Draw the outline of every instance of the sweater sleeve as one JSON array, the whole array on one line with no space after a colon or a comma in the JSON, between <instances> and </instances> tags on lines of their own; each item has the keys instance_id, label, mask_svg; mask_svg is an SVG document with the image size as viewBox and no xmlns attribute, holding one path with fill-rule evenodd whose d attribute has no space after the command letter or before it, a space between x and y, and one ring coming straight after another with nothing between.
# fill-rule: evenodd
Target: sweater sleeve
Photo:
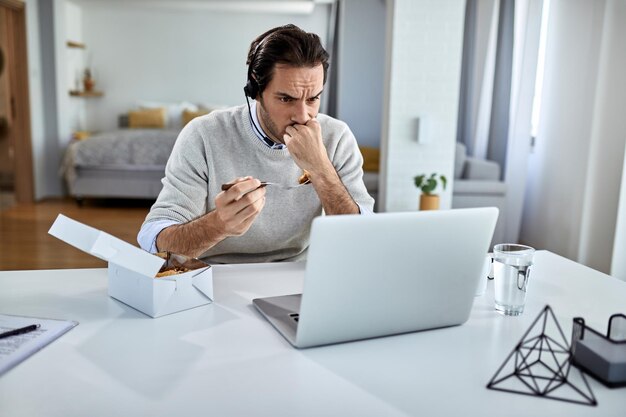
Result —
<instances>
[{"instance_id":1,"label":"sweater sleeve","mask_svg":"<svg viewBox=\"0 0 626 417\"><path fill-rule=\"evenodd\" d=\"M160 220L169 220L181 223L185 223L205 214L207 210L208 188L207 155L199 123L192 121L182 130L177 139L165 169L165 176L162 180L163 187L155 203L152 207L144 223Z\"/></svg>"},{"instance_id":2,"label":"sweater sleeve","mask_svg":"<svg viewBox=\"0 0 626 417\"><path fill-rule=\"evenodd\" d=\"M341 123L343 126L334 150L329 150L329 155L334 166L347 190L354 200L360 207L373 212L374 200L368 193L363 180L363 172L362 168L363 162L363 158L361 154L355 137L349 128L345 123Z\"/></svg>"}]
</instances>

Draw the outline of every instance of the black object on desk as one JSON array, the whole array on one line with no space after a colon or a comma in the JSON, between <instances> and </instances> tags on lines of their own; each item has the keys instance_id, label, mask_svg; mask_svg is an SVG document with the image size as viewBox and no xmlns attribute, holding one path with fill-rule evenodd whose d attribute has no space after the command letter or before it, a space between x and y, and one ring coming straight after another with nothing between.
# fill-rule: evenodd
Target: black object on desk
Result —
<instances>
[{"instance_id":1,"label":"black object on desk","mask_svg":"<svg viewBox=\"0 0 626 417\"><path fill-rule=\"evenodd\" d=\"M78 322L74 321L51 319L36 317L0 314L0 329L13 329L0 334L0 376L5 372L10 369L64 334L76 326ZM11 337L18 335L26 334L28 336L22 337Z\"/></svg>"},{"instance_id":2,"label":"black object on desk","mask_svg":"<svg viewBox=\"0 0 626 417\"><path fill-rule=\"evenodd\" d=\"M597 401L583 373L579 370L572 367L572 356L569 344L550 306L546 305L487 385L489 389L521 394L591 406L597 406Z\"/></svg>"},{"instance_id":3,"label":"black object on desk","mask_svg":"<svg viewBox=\"0 0 626 417\"><path fill-rule=\"evenodd\" d=\"M615 314L610 317L606 336L587 326L583 318L577 317L573 319L572 348L573 364L598 380L605 385L612 388L619 387L626 387L626 316L622 314Z\"/></svg>"},{"instance_id":4,"label":"black object on desk","mask_svg":"<svg viewBox=\"0 0 626 417\"><path fill-rule=\"evenodd\" d=\"M40 324L34 324L28 326L4 332L5 333L0 333L0 339L17 335L28 333L32 331L34 331L40 328Z\"/></svg>"}]
</instances>

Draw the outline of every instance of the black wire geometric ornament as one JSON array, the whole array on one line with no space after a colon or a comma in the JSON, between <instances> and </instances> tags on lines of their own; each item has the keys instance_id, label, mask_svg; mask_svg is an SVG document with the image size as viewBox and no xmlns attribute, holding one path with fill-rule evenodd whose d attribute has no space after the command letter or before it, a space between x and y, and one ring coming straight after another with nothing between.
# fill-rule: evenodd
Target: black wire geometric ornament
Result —
<instances>
[{"instance_id":1,"label":"black wire geometric ornament","mask_svg":"<svg viewBox=\"0 0 626 417\"><path fill-rule=\"evenodd\" d=\"M486 386L490 389L521 394L593 406L598 404L583 373L578 369L571 366L571 352L570 347L551 308L547 304Z\"/></svg>"}]
</instances>

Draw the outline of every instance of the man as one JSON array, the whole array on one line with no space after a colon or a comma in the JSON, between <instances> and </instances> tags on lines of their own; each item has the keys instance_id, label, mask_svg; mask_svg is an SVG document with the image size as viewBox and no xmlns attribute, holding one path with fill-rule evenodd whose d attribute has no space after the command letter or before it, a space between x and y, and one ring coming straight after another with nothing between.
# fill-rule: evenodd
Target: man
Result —
<instances>
[{"instance_id":1,"label":"man","mask_svg":"<svg viewBox=\"0 0 626 417\"><path fill-rule=\"evenodd\" d=\"M162 190L140 230L138 240L142 248L151 251L168 251L200 258L211 263L263 262L302 259L306 253L312 220L318 215L372 213L374 200L367 194L362 178L362 160L355 138L345 123L318 113L328 67L328 54L323 48L317 35L305 32L292 24L269 30L253 41L248 54L248 79L245 89L246 99L253 98L252 104L213 112L193 120L180 133L167 164ZM305 170L311 183L289 191L273 185L261 186L261 180L295 186ZM221 190L223 184L233 185L225 191Z\"/></svg>"}]
</instances>

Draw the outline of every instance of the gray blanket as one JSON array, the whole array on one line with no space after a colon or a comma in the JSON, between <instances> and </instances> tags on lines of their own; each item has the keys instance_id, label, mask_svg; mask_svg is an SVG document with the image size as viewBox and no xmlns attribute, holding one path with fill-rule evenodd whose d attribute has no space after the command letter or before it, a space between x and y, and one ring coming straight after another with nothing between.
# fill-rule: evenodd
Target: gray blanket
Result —
<instances>
[{"instance_id":1,"label":"gray blanket","mask_svg":"<svg viewBox=\"0 0 626 417\"><path fill-rule=\"evenodd\" d=\"M76 167L104 167L113 168L118 167L122 169L130 167L138 168L145 167L165 166L179 132L178 130L150 129L121 129L121 130L98 133L84 140L72 142L67 148L61 170L67 181L74 181L76 173Z\"/></svg>"}]
</instances>

